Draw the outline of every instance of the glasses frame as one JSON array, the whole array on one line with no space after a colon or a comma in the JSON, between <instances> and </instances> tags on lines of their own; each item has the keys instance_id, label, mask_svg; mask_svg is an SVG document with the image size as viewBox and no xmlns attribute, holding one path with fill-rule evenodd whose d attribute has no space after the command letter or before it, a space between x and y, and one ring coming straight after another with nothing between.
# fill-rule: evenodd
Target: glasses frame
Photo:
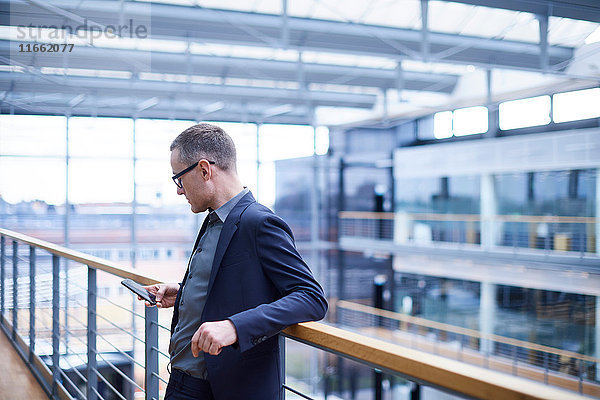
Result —
<instances>
[{"instance_id":1,"label":"glasses frame","mask_svg":"<svg viewBox=\"0 0 600 400\"><path fill-rule=\"evenodd\" d=\"M182 182L181 181L181 177L188 172L194 169L200 162L204 160L208 162L208 163L212 165L217 164L215 163L217 162L208 160L202 159L193 164L176 174L172 176L172 179L178 188L183 188Z\"/></svg>"}]
</instances>

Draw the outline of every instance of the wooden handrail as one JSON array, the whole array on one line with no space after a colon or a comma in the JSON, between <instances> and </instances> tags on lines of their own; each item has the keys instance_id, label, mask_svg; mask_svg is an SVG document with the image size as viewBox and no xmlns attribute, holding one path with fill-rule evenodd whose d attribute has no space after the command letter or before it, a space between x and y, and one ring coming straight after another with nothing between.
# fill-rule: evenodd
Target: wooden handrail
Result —
<instances>
[{"instance_id":1,"label":"wooden handrail","mask_svg":"<svg viewBox=\"0 0 600 400\"><path fill-rule=\"evenodd\" d=\"M338 214L340 219L374 219L393 220L395 217L395 213L389 212L376 212L354 211L340 211Z\"/></svg>"},{"instance_id":2,"label":"wooden handrail","mask_svg":"<svg viewBox=\"0 0 600 400\"><path fill-rule=\"evenodd\" d=\"M535 223L582 223L589 224L600 223L597 217L554 216L539 216L517 215L497 215L489 219L493 221ZM430 213L405 213L404 215L413 220L446 221L471 222L482 221L480 214L452 214ZM386 212L350 211L343 211L339 212L339 219L363 219L386 220L394 220L396 213Z\"/></svg>"},{"instance_id":3,"label":"wooden handrail","mask_svg":"<svg viewBox=\"0 0 600 400\"><path fill-rule=\"evenodd\" d=\"M135 270L124 267L100 258L78 251L74 250L55 244L5 229L0 228L0 236L4 236L23 243L46 250L53 254L87 265L90 267L124 278L128 278L144 285L150 285L161 282L157 279L140 274Z\"/></svg>"},{"instance_id":4,"label":"wooden handrail","mask_svg":"<svg viewBox=\"0 0 600 400\"><path fill-rule=\"evenodd\" d=\"M422 318L376 308L358 303L342 300L337 301L337 307L348 309L395 320L409 323L443 331L459 334L478 339L489 339L494 341L500 343L521 347L526 349L544 352L590 362L600 363L600 359L582 354L528 342L498 335L482 333L476 330L465 328L429 320Z\"/></svg>"},{"instance_id":5,"label":"wooden handrail","mask_svg":"<svg viewBox=\"0 0 600 400\"><path fill-rule=\"evenodd\" d=\"M479 399L501 400L557 400L586 399L586 397L567 391L522 378L468 364L412 349L313 321L292 326L283 331L286 336L313 346L349 357L426 383Z\"/></svg>"},{"instance_id":6,"label":"wooden handrail","mask_svg":"<svg viewBox=\"0 0 600 400\"><path fill-rule=\"evenodd\" d=\"M515 215L497 215L492 219L499 220L509 222L517 222L540 223L582 223L589 224L600 223L600 221L595 217L586 217L564 216L537 216Z\"/></svg>"}]
</instances>

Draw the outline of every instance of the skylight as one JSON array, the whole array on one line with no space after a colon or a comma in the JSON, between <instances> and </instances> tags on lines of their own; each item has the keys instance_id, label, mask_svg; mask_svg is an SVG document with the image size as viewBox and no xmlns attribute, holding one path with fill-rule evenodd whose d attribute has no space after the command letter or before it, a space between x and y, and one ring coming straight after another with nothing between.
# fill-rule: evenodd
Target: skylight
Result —
<instances>
[{"instance_id":1,"label":"skylight","mask_svg":"<svg viewBox=\"0 0 600 400\"><path fill-rule=\"evenodd\" d=\"M540 96L530 98L504 102L499 105L499 125L502 130L513 129L532 126L546 125L550 123L550 96Z\"/></svg>"}]
</instances>

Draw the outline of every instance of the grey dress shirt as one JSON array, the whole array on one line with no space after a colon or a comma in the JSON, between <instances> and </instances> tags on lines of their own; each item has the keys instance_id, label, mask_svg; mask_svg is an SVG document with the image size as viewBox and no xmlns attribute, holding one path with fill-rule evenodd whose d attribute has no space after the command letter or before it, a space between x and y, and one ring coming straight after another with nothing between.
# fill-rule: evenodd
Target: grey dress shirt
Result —
<instances>
[{"instance_id":1,"label":"grey dress shirt","mask_svg":"<svg viewBox=\"0 0 600 400\"><path fill-rule=\"evenodd\" d=\"M218 241L225 221L230 212L244 195L250 190L245 187L243 190L216 210L210 211L208 217L209 221L206 230L201 238L195 251L191 257L188 276L185 285L181 288L182 292L179 307L179 320L170 341L169 351L171 355L171 364L173 369L178 369L193 376L205 379L207 378L203 352L200 352L197 358L192 355L190 341L200 325L200 321L206 300L207 291L214 257Z\"/></svg>"}]
</instances>

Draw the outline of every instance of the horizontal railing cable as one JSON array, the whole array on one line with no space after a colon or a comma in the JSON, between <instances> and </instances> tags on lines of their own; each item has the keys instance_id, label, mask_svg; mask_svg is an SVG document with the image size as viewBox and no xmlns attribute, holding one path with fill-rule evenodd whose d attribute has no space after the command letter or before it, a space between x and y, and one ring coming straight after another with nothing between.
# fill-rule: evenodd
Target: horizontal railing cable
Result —
<instances>
[{"instance_id":1,"label":"horizontal railing cable","mask_svg":"<svg viewBox=\"0 0 600 400\"><path fill-rule=\"evenodd\" d=\"M86 397L78 388L76 384L70 379L66 373L61 367L59 370L59 372L63 377L70 385L81 397L81 398L85 399ZM64 387L64 382L63 385Z\"/></svg>"},{"instance_id":2,"label":"horizontal railing cable","mask_svg":"<svg viewBox=\"0 0 600 400\"><path fill-rule=\"evenodd\" d=\"M283 387L284 388L289 391L305 399L310 400L314 400L314 399L284 384Z\"/></svg>"},{"instance_id":3,"label":"horizontal railing cable","mask_svg":"<svg viewBox=\"0 0 600 400\"><path fill-rule=\"evenodd\" d=\"M117 367L111 362L106 359L102 354L103 353L97 353L100 358L105 362L116 372L120 375L126 380L142 391L144 391L144 389L135 382Z\"/></svg>"},{"instance_id":4,"label":"horizontal railing cable","mask_svg":"<svg viewBox=\"0 0 600 400\"><path fill-rule=\"evenodd\" d=\"M97 369L93 371L95 372L95 374L115 393L119 398L123 400L127 400L126 398L121 395L118 391Z\"/></svg>"},{"instance_id":5,"label":"horizontal railing cable","mask_svg":"<svg viewBox=\"0 0 600 400\"><path fill-rule=\"evenodd\" d=\"M83 382L87 383L87 378L83 376L73 364L69 361L67 357L62 357L62 358L66 364L67 363L70 368L77 374L79 378L83 380ZM76 353L71 353L75 355L76 355L83 364L83 365L87 365L87 360L86 360L80 355ZM66 340L62 342L66 344Z\"/></svg>"},{"instance_id":6,"label":"horizontal railing cable","mask_svg":"<svg viewBox=\"0 0 600 400\"><path fill-rule=\"evenodd\" d=\"M104 341L118 352L142 368L145 368L145 366L137 361L127 353L117 347L107 339L106 339L104 335L96 330L92 330L93 333L96 334L96 337L101 339ZM85 344L82 340L78 338L78 336L71 333L67 328L63 328L82 343ZM66 316L67 315L77 322L82 323L75 317L69 313L65 312Z\"/></svg>"},{"instance_id":7,"label":"horizontal railing cable","mask_svg":"<svg viewBox=\"0 0 600 400\"><path fill-rule=\"evenodd\" d=\"M165 353L157 348L153 346L152 345L151 349L154 350L161 355L162 355L167 358L170 359L170 355L166 353Z\"/></svg>"},{"instance_id":8,"label":"horizontal railing cable","mask_svg":"<svg viewBox=\"0 0 600 400\"><path fill-rule=\"evenodd\" d=\"M92 386L92 391L98 396L100 400L105 400L103 396L98 392L97 388L93 387Z\"/></svg>"},{"instance_id":9,"label":"horizontal railing cable","mask_svg":"<svg viewBox=\"0 0 600 400\"><path fill-rule=\"evenodd\" d=\"M118 348L102 335L98 334L97 331L92 330L92 332L97 334L97 338L100 338L113 348L118 352L137 365L142 368L146 368L144 367L146 366L136 360L131 356L122 350Z\"/></svg>"},{"instance_id":10,"label":"horizontal railing cable","mask_svg":"<svg viewBox=\"0 0 600 400\"><path fill-rule=\"evenodd\" d=\"M29 259L24 257L17 254L17 259L25 264L25 263L29 263ZM10 255L6 255L4 256L4 260L10 262L8 263L12 263L13 257L13 256L11 253Z\"/></svg>"},{"instance_id":11,"label":"horizontal railing cable","mask_svg":"<svg viewBox=\"0 0 600 400\"><path fill-rule=\"evenodd\" d=\"M101 299L127 312L140 318L145 319L145 316L138 313L120 305L119 304L112 301L106 297L102 296L98 296L98 299Z\"/></svg>"},{"instance_id":12,"label":"horizontal railing cable","mask_svg":"<svg viewBox=\"0 0 600 400\"><path fill-rule=\"evenodd\" d=\"M79 335L76 335L63 324L58 326L64 330L64 331L70 335L69 337L76 339L78 342L87 347L87 343L81 339ZM67 338L63 338L60 334L59 336L59 340L63 340L64 343L67 344ZM85 364L88 361L83 360L83 357L82 360ZM72 353L74 354L79 356L80 355L76 353Z\"/></svg>"},{"instance_id":13,"label":"horizontal railing cable","mask_svg":"<svg viewBox=\"0 0 600 400\"><path fill-rule=\"evenodd\" d=\"M106 301L111 304L123 310L140 318L145 319L145 316L123 306L111 300L106 296L102 296L97 294L95 298L100 299ZM87 288L85 288L79 285L71 283L71 285L72 285L82 290L88 291L87 290Z\"/></svg>"},{"instance_id":14,"label":"horizontal railing cable","mask_svg":"<svg viewBox=\"0 0 600 400\"><path fill-rule=\"evenodd\" d=\"M102 315L95 311L91 311L98 317L99 317L114 327L130 336L138 341L143 344L146 342L140 338L136 336L132 333L125 330L124 328L120 327ZM74 303L84 308L87 307L82 304L76 301Z\"/></svg>"},{"instance_id":15,"label":"horizontal railing cable","mask_svg":"<svg viewBox=\"0 0 600 400\"><path fill-rule=\"evenodd\" d=\"M62 358L83 382L87 384L87 378L86 378L79 372L77 368L76 368L69 362L67 358ZM85 399L85 396L84 397Z\"/></svg>"},{"instance_id":16,"label":"horizontal railing cable","mask_svg":"<svg viewBox=\"0 0 600 400\"><path fill-rule=\"evenodd\" d=\"M68 312L65 310L63 310L64 314L69 317L76 322L77 322L83 326L83 327L87 327L87 324L82 322L81 320L72 314Z\"/></svg>"},{"instance_id":17,"label":"horizontal railing cable","mask_svg":"<svg viewBox=\"0 0 600 400\"><path fill-rule=\"evenodd\" d=\"M164 330L165 330L170 333L171 331L171 329L170 328L165 326L161 324L157 324L158 327L163 329Z\"/></svg>"},{"instance_id":18,"label":"horizontal railing cable","mask_svg":"<svg viewBox=\"0 0 600 400\"><path fill-rule=\"evenodd\" d=\"M167 381L154 372L152 372L152 375L159 379L161 381L166 384L168 384L168 381Z\"/></svg>"},{"instance_id":19,"label":"horizontal railing cable","mask_svg":"<svg viewBox=\"0 0 600 400\"><path fill-rule=\"evenodd\" d=\"M136 340L145 345L145 341L137 336L121 327L120 327L105 317L100 314L96 312L92 311L94 314L107 322L119 330L125 333Z\"/></svg>"},{"instance_id":20,"label":"horizontal railing cable","mask_svg":"<svg viewBox=\"0 0 600 400\"><path fill-rule=\"evenodd\" d=\"M73 364L69 361L67 357L61 357L62 360L74 371L76 375L86 383L87 383L87 378L83 376ZM87 365L87 360L84 359L80 354L76 353L70 353L76 356L82 363L82 365ZM67 342L66 338L59 338L66 346Z\"/></svg>"}]
</instances>

